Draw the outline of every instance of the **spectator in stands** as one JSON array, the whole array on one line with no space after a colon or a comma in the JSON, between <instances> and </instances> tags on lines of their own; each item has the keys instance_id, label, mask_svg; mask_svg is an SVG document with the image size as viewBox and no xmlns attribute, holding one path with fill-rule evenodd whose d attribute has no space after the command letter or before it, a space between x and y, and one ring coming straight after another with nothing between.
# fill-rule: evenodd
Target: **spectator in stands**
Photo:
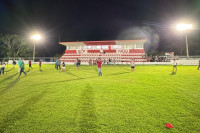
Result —
<instances>
[{"instance_id":1,"label":"spectator in stands","mask_svg":"<svg viewBox=\"0 0 200 133\"><path fill-rule=\"evenodd\" d=\"M177 71L177 63L175 58L173 61L173 69L172 74L175 74Z\"/></svg>"},{"instance_id":2,"label":"spectator in stands","mask_svg":"<svg viewBox=\"0 0 200 133\"><path fill-rule=\"evenodd\" d=\"M65 62L62 63L62 67L61 71L64 71L62 70L66 71Z\"/></svg>"},{"instance_id":3,"label":"spectator in stands","mask_svg":"<svg viewBox=\"0 0 200 133\"><path fill-rule=\"evenodd\" d=\"M0 76L2 72L3 75L4 74L5 66L6 65L4 61L1 62L1 63Z\"/></svg>"},{"instance_id":4,"label":"spectator in stands","mask_svg":"<svg viewBox=\"0 0 200 133\"><path fill-rule=\"evenodd\" d=\"M81 60L77 58L76 67L78 71L81 63Z\"/></svg>"},{"instance_id":5,"label":"spectator in stands","mask_svg":"<svg viewBox=\"0 0 200 133\"><path fill-rule=\"evenodd\" d=\"M41 72L41 68L42 62L43 61L39 60L39 69Z\"/></svg>"},{"instance_id":6,"label":"spectator in stands","mask_svg":"<svg viewBox=\"0 0 200 133\"><path fill-rule=\"evenodd\" d=\"M11 69L15 69L16 61L14 59L12 63L13 64L13 68Z\"/></svg>"},{"instance_id":7,"label":"spectator in stands","mask_svg":"<svg viewBox=\"0 0 200 133\"><path fill-rule=\"evenodd\" d=\"M60 66L61 64L60 60L57 60L57 65L56 63L57 67L57 71L58 69L59 67L59 70L61 70Z\"/></svg>"},{"instance_id":8,"label":"spectator in stands","mask_svg":"<svg viewBox=\"0 0 200 133\"><path fill-rule=\"evenodd\" d=\"M28 75L24 72L25 67L24 60L22 58L20 67L20 71L19 78L22 72L26 75L24 76Z\"/></svg>"},{"instance_id":9,"label":"spectator in stands","mask_svg":"<svg viewBox=\"0 0 200 133\"><path fill-rule=\"evenodd\" d=\"M18 62L18 72L20 72L21 66L21 59L19 59Z\"/></svg>"},{"instance_id":10,"label":"spectator in stands","mask_svg":"<svg viewBox=\"0 0 200 133\"><path fill-rule=\"evenodd\" d=\"M99 75L97 76L102 76L101 67L102 69L102 62L100 58L98 58L97 62Z\"/></svg>"},{"instance_id":11,"label":"spectator in stands","mask_svg":"<svg viewBox=\"0 0 200 133\"><path fill-rule=\"evenodd\" d=\"M134 71L135 67L135 63L133 58L130 62L131 67L131 71Z\"/></svg>"},{"instance_id":12,"label":"spectator in stands","mask_svg":"<svg viewBox=\"0 0 200 133\"><path fill-rule=\"evenodd\" d=\"M200 66L200 58L199 60L199 65L197 69L199 70Z\"/></svg>"},{"instance_id":13,"label":"spectator in stands","mask_svg":"<svg viewBox=\"0 0 200 133\"><path fill-rule=\"evenodd\" d=\"M31 65L32 65L30 58L29 60L29 71L31 67L32 70L33 69Z\"/></svg>"}]
</instances>

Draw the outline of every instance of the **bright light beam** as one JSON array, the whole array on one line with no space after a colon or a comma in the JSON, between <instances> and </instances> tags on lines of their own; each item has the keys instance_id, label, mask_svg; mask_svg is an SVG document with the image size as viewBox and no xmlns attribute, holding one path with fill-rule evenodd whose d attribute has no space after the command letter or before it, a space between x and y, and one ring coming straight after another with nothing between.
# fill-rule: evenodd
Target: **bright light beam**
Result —
<instances>
[{"instance_id":1,"label":"bright light beam","mask_svg":"<svg viewBox=\"0 0 200 133\"><path fill-rule=\"evenodd\" d=\"M41 40L41 36L38 34L36 35L34 35L30 38L36 40Z\"/></svg>"},{"instance_id":2,"label":"bright light beam","mask_svg":"<svg viewBox=\"0 0 200 133\"><path fill-rule=\"evenodd\" d=\"M192 25L193 24L189 24L179 23L181 24L177 24L176 29L180 31L184 31L189 30L193 28ZM186 34L185 41L186 39L186 51L187 59L189 59L189 54L188 45L187 32L185 32Z\"/></svg>"},{"instance_id":3,"label":"bright light beam","mask_svg":"<svg viewBox=\"0 0 200 133\"><path fill-rule=\"evenodd\" d=\"M38 34L34 35L30 38L34 40L35 40L34 43L33 56L33 63L35 60L35 47L36 41L37 41L41 40L41 36Z\"/></svg>"},{"instance_id":4,"label":"bright light beam","mask_svg":"<svg viewBox=\"0 0 200 133\"><path fill-rule=\"evenodd\" d=\"M192 24L188 24L180 23L181 24L177 24L176 29L180 31L183 31L188 30L193 28Z\"/></svg>"}]
</instances>

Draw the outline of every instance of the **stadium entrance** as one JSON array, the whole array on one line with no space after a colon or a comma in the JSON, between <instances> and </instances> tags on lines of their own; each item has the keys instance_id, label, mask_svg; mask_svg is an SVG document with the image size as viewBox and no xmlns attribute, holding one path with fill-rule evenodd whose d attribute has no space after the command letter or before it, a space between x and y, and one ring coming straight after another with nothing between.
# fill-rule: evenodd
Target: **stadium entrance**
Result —
<instances>
[{"instance_id":1,"label":"stadium entrance","mask_svg":"<svg viewBox=\"0 0 200 133\"><path fill-rule=\"evenodd\" d=\"M113 41L92 41L72 42L59 42L59 44L66 46L65 54L61 57L61 61L63 61L67 63L72 63L76 62L77 57L78 58L80 59L82 63L89 63L94 61L98 58L100 57L102 61L106 62L110 62L114 63L119 64L123 62L128 62L132 59L134 58L136 63L137 62L146 62L148 61L145 55L144 44L147 40L117 40Z\"/></svg>"}]
</instances>

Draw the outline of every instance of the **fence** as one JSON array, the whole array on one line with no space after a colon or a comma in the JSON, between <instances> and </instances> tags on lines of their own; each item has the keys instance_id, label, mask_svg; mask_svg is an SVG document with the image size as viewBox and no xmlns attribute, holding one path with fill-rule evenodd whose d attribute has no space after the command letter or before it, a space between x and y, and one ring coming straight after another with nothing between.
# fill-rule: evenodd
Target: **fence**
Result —
<instances>
[{"instance_id":1,"label":"fence","mask_svg":"<svg viewBox=\"0 0 200 133\"><path fill-rule=\"evenodd\" d=\"M29 58L32 62L32 64L36 64L41 60L43 64L55 64L55 60L58 58L52 57L36 57L34 62L32 59L32 57L18 57L16 58L0 58L0 62L4 60L6 62L9 64L12 64L13 60L18 61L16 60L23 59L24 59L24 61L27 65ZM179 59L177 61L178 65L197 65L199 64L199 60L200 56L193 56L188 60L184 57L179 57ZM172 64L172 60L171 60L167 62L137 62L134 64L138 65L136 64L143 65L170 65ZM128 60L124 61L124 59L120 62L111 62L107 63L107 62L103 64L118 65L116 64L121 65L128 65L129 63L129 61ZM76 63L74 62L69 62L71 63L67 63L65 64L73 65ZM82 63L84 62L80 63L84 65L89 65L89 63Z\"/></svg>"}]
</instances>

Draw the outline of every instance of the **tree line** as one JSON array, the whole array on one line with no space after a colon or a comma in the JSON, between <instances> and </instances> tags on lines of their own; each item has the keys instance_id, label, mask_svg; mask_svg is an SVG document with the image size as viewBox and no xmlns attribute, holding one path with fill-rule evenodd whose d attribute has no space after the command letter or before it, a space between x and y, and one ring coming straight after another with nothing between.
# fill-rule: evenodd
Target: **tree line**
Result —
<instances>
[{"instance_id":1,"label":"tree line","mask_svg":"<svg viewBox=\"0 0 200 133\"><path fill-rule=\"evenodd\" d=\"M33 46L28 38L25 37L21 35L15 34L0 34L0 58L4 58L15 57L13 58L20 57L31 57L33 53Z\"/></svg>"}]
</instances>

